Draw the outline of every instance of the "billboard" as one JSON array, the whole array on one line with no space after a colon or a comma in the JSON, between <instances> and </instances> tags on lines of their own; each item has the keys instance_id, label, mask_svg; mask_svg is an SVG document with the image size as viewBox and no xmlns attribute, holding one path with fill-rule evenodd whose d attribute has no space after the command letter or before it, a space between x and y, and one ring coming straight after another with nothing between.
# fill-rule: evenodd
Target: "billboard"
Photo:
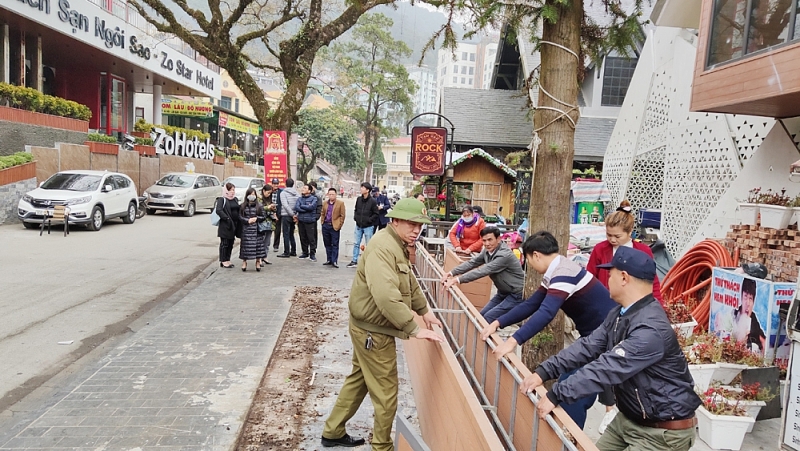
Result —
<instances>
[{"instance_id":1,"label":"billboard","mask_svg":"<svg viewBox=\"0 0 800 451\"><path fill-rule=\"evenodd\" d=\"M259 124L245 120L236 116L223 112L219 112L219 126L256 136L259 134Z\"/></svg>"},{"instance_id":2,"label":"billboard","mask_svg":"<svg viewBox=\"0 0 800 451\"><path fill-rule=\"evenodd\" d=\"M447 145L447 129L436 127L414 127L412 130L411 168L410 172L415 176L428 175L432 175L441 176L445 170L445 153Z\"/></svg>"},{"instance_id":3,"label":"billboard","mask_svg":"<svg viewBox=\"0 0 800 451\"><path fill-rule=\"evenodd\" d=\"M193 117L211 117L213 114L213 105L209 102L197 100L182 100L178 99L162 98L162 114L167 115L173 115Z\"/></svg>"},{"instance_id":4,"label":"billboard","mask_svg":"<svg viewBox=\"0 0 800 451\"><path fill-rule=\"evenodd\" d=\"M265 181L270 184L273 178L279 179L279 186L283 188L287 177L287 137L285 131L264 131L263 139L264 145L264 159Z\"/></svg>"}]
</instances>

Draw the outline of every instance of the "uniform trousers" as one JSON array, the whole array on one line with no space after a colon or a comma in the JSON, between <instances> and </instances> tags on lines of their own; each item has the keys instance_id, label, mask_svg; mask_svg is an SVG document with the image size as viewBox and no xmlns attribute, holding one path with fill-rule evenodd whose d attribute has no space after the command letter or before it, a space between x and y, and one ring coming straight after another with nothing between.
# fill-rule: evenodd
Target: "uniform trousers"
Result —
<instances>
[{"instance_id":1,"label":"uniform trousers","mask_svg":"<svg viewBox=\"0 0 800 451\"><path fill-rule=\"evenodd\" d=\"M338 439L346 434L345 424L358 410L368 392L374 408L374 419L372 445L372 451L393 451L394 447L391 432L397 408L398 388L397 355L395 337L378 333L371 333L350 323L349 328L353 349L353 368L351 373L346 379L330 415L326 421L322 435L329 439ZM364 345L369 334L373 339L373 346L368 351Z\"/></svg>"}]
</instances>

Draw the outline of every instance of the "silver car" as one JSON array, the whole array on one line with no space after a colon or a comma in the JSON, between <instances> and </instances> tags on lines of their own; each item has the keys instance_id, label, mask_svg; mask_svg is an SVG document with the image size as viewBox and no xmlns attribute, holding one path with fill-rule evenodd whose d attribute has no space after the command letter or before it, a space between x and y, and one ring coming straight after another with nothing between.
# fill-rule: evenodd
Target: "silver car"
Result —
<instances>
[{"instance_id":1,"label":"silver car","mask_svg":"<svg viewBox=\"0 0 800 451\"><path fill-rule=\"evenodd\" d=\"M158 210L181 211L185 216L190 217L199 209L213 209L215 205L215 199L222 194L220 181L213 175L190 173L168 173L153 185L145 190L147 213L153 215Z\"/></svg>"},{"instance_id":2,"label":"silver car","mask_svg":"<svg viewBox=\"0 0 800 451\"><path fill-rule=\"evenodd\" d=\"M235 186L236 192L236 196L241 205L244 201L244 196L247 190L252 187L257 190L257 196L260 195L261 188L265 185L265 180L253 177L233 176L224 180L223 185L224 185L230 182Z\"/></svg>"}]
</instances>

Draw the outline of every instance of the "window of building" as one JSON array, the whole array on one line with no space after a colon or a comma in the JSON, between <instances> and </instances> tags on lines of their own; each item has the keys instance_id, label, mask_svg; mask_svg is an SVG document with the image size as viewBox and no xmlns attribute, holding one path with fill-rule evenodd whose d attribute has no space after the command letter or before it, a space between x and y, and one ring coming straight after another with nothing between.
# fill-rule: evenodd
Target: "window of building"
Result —
<instances>
[{"instance_id":1,"label":"window of building","mask_svg":"<svg viewBox=\"0 0 800 451\"><path fill-rule=\"evenodd\" d=\"M397 161L397 153L395 152L391 152L391 163L396 163Z\"/></svg>"},{"instance_id":2,"label":"window of building","mask_svg":"<svg viewBox=\"0 0 800 451\"><path fill-rule=\"evenodd\" d=\"M412 188L414 183L414 181L413 177L409 176L404 176L403 179L403 184L405 188Z\"/></svg>"},{"instance_id":3,"label":"window of building","mask_svg":"<svg viewBox=\"0 0 800 451\"><path fill-rule=\"evenodd\" d=\"M616 107L622 105L629 86L638 60L634 58L606 57L605 62L601 103L602 106L612 106Z\"/></svg>"},{"instance_id":4,"label":"window of building","mask_svg":"<svg viewBox=\"0 0 800 451\"><path fill-rule=\"evenodd\" d=\"M397 184L397 176L388 176L388 183L386 183L390 186L396 186Z\"/></svg>"},{"instance_id":5,"label":"window of building","mask_svg":"<svg viewBox=\"0 0 800 451\"><path fill-rule=\"evenodd\" d=\"M474 67L469 67L468 75L469 73L469 75L473 75L474 73Z\"/></svg>"},{"instance_id":6,"label":"window of building","mask_svg":"<svg viewBox=\"0 0 800 451\"><path fill-rule=\"evenodd\" d=\"M441 73L442 75L446 75L447 70L446 72L447 67L445 67L447 66L443 67Z\"/></svg>"},{"instance_id":7,"label":"window of building","mask_svg":"<svg viewBox=\"0 0 800 451\"><path fill-rule=\"evenodd\" d=\"M468 60L467 59L467 52L462 52L461 60L464 61Z\"/></svg>"},{"instance_id":8,"label":"window of building","mask_svg":"<svg viewBox=\"0 0 800 451\"><path fill-rule=\"evenodd\" d=\"M457 83L458 77L454 76L452 80L453 83Z\"/></svg>"},{"instance_id":9,"label":"window of building","mask_svg":"<svg viewBox=\"0 0 800 451\"><path fill-rule=\"evenodd\" d=\"M454 68L453 73L456 74L458 73L459 67L457 64L453 66L455 67Z\"/></svg>"},{"instance_id":10,"label":"window of building","mask_svg":"<svg viewBox=\"0 0 800 451\"><path fill-rule=\"evenodd\" d=\"M142 119L144 119L144 108L142 107L136 107L135 110L135 120Z\"/></svg>"},{"instance_id":11,"label":"window of building","mask_svg":"<svg viewBox=\"0 0 800 451\"><path fill-rule=\"evenodd\" d=\"M473 78L469 78L468 80L468 84L471 85L473 85Z\"/></svg>"},{"instance_id":12,"label":"window of building","mask_svg":"<svg viewBox=\"0 0 800 451\"><path fill-rule=\"evenodd\" d=\"M796 13L790 2L783 2L779 0L715 0L714 10L715 14L712 20L707 64L711 66L733 60L754 52L782 44L792 39L800 38L800 25L795 17ZM790 30L791 23L795 23L794 30ZM746 24L748 16L751 20Z\"/></svg>"},{"instance_id":13,"label":"window of building","mask_svg":"<svg viewBox=\"0 0 800 451\"><path fill-rule=\"evenodd\" d=\"M461 84L465 84L465 77L461 77Z\"/></svg>"},{"instance_id":14,"label":"window of building","mask_svg":"<svg viewBox=\"0 0 800 451\"><path fill-rule=\"evenodd\" d=\"M475 61L476 55L475 53L470 53L470 61Z\"/></svg>"},{"instance_id":15,"label":"window of building","mask_svg":"<svg viewBox=\"0 0 800 451\"><path fill-rule=\"evenodd\" d=\"M230 97L222 96L219 103L219 106L230 110L231 108L232 100Z\"/></svg>"},{"instance_id":16,"label":"window of building","mask_svg":"<svg viewBox=\"0 0 800 451\"><path fill-rule=\"evenodd\" d=\"M237 98L236 97L234 107L234 111L238 113L239 112L240 100Z\"/></svg>"},{"instance_id":17,"label":"window of building","mask_svg":"<svg viewBox=\"0 0 800 451\"><path fill-rule=\"evenodd\" d=\"M406 164L410 164L411 162L411 155L409 151L407 154L406 152Z\"/></svg>"},{"instance_id":18,"label":"window of building","mask_svg":"<svg viewBox=\"0 0 800 451\"><path fill-rule=\"evenodd\" d=\"M467 72L467 68L466 66L462 66L461 70L461 74L466 74Z\"/></svg>"}]
</instances>

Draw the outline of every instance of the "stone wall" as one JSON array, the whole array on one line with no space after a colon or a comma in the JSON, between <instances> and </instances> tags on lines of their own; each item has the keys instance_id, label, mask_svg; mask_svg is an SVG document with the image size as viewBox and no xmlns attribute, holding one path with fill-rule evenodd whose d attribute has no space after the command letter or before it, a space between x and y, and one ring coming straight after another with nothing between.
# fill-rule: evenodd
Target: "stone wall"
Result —
<instances>
[{"instance_id":1,"label":"stone wall","mask_svg":"<svg viewBox=\"0 0 800 451\"><path fill-rule=\"evenodd\" d=\"M18 202L26 192L30 191L36 188L37 184L37 178L32 178L18 182L0 186L0 224L19 223L17 214Z\"/></svg>"},{"instance_id":2,"label":"stone wall","mask_svg":"<svg viewBox=\"0 0 800 451\"><path fill-rule=\"evenodd\" d=\"M58 142L81 144L86 141L87 133L58 129L15 122L0 121L0 155L8 155L26 150L26 146L49 147L53 147Z\"/></svg>"}]
</instances>

